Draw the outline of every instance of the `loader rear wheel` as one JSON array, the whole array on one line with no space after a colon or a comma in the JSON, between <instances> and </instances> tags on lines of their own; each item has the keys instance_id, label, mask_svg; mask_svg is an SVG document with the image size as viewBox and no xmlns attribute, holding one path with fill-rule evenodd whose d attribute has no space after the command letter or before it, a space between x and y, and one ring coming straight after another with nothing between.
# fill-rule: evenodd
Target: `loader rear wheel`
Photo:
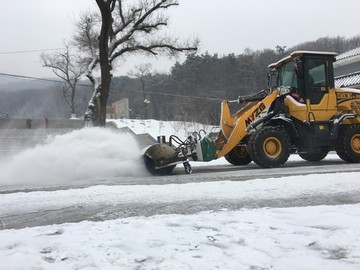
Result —
<instances>
[{"instance_id":1,"label":"loader rear wheel","mask_svg":"<svg viewBox=\"0 0 360 270\"><path fill-rule=\"evenodd\" d=\"M307 161L314 162L320 161L324 159L327 155L328 154L328 150L322 150L318 152L311 152L303 153L299 153L299 156L303 159Z\"/></svg>"},{"instance_id":2,"label":"loader rear wheel","mask_svg":"<svg viewBox=\"0 0 360 270\"><path fill-rule=\"evenodd\" d=\"M284 128L279 126L275 127L268 126L262 128L252 135L248 143L248 151L250 156L254 162L260 166L269 168L278 167L284 164L288 160L290 153L290 140L288 134Z\"/></svg>"},{"instance_id":3,"label":"loader rear wheel","mask_svg":"<svg viewBox=\"0 0 360 270\"><path fill-rule=\"evenodd\" d=\"M340 129L336 145L336 151L339 157L345 161L352 163L359 163L360 161L360 125L351 125L349 126L345 126Z\"/></svg>"},{"instance_id":4,"label":"loader rear wheel","mask_svg":"<svg viewBox=\"0 0 360 270\"><path fill-rule=\"evenodd\" d=\"M252 160L245 146L237 146L231 150L226 156L225 154L225 159L231 164L239 166L240 165L245 165L249 164Z\"/></svg>"}]
</instances>

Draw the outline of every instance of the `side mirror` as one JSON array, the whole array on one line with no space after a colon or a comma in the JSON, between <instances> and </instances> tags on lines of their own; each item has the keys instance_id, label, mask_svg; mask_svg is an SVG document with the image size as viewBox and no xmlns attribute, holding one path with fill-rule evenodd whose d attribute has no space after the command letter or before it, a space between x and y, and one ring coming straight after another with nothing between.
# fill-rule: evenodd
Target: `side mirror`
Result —
<instances>
[{"instance_id":1,"label":"side mirror","mask_svg":"<svg viewBox=\"0 0 360 270\"><path fill-rule=\"evenodd\" d=\"M279 94L279 96L283 96L288 95L291 91L290 87L280 87Z\"/></svg>"},{"instance_id":2,"label":"side mirror","mask_svg":"<svg viewBox=\"0 0 360 270\"><path fill-rule=\"evenodd\" d=\"M277 87L278 74L278 70L274 68L275 69L270 70L267 75L268 81L268 86L271 88Z\"/></svg>"}]
</instances>

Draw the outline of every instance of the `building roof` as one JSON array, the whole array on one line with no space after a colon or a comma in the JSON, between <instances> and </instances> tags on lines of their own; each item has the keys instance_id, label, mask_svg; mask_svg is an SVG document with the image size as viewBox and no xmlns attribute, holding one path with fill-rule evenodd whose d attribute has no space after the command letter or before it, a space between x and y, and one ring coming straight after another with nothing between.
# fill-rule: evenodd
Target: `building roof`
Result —
<instances>
[{"instance_id":1,"label":"building roof","mask_svg":"<svg viewBox=\"0 0 360 270\"><path fill-rule=\"evenodd\" d=\"M337 61L351 57L355 56L360 55L360 47L358 47L356 48L351 50L343 53L339 55L336 57Z\"/></svg>"},{"instance_id":2,"label":"building roof","mask_svg":"<svg viewBox=\"0 0 360 270\"><path fill-rule=\"evenodd\" d=\"M335 78L335 87L347 87L351 86L360 85L360 71L358 72L357 72Z\"/></svg>"}]
</instances>

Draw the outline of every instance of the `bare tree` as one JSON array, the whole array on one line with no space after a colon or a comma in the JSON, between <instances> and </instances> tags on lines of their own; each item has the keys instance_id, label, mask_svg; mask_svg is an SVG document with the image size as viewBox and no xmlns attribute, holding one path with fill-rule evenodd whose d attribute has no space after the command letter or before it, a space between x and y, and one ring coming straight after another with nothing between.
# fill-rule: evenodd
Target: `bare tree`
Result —
<instances>
[{"instance_id":1,"label":"bare tree","mask_svg":"<svg viewBox=\"0 0 360 270\"><path fill-rule=\"evenodd\" d=\"M147 90L149 82L148 80L151 79L152 73L151 68L152 68L151 64L147 63L147 64L140 65L135 67L135 70L130 71L128 74L129 76L138 78L140 82L140 85L141 91L143 95L143 102L141 107L143 108L144 112L144 119L147 119L148 116L147 111L148 106L151 102L150 98L149 97L149 93L147 93Z\"/></svg>"},{"instance_id":2,"label":"bare tree","mask_svg":"<svg viewBox=\"0 0 360 270\"><path fill-rule=\"evenodd\" d=\"M69 45L65 44L65 51L61 52L57 52L52 54L41 54L41 58L44 67L51 68L54 74L63 81L60 88L61 93L70 109L72 115L75 115L75 109L79 103L84 100L76 100L76 88L81 76L84 74L85 70L80 63L79 59L76 55L72 53Z\"/></svg>"},{"instance_id":3,"label":"bare tree","mask_svg":"<svg viewBox=\"0 0 360 270\"><path fill-rule=\"evenodd\" d=\"M181 43L178 38L166 36L161 34L161 30L168 25L168 17L163 13L170 8L178 5L178 0L95 0L101 14L86 14L81 17L77 27L78 30L74 37L75 41L82 50L87 53L84 61L88 67L86 75L94 86L94 91L85 116L87 126L104 126L106 115L106 104L109 96L110 84L112 76L112 69L116 64L116 60L125 57L130 54L139 53L143 53L155 56L161 53L167 53L171 56L175 56L180 52L197 50L198 40ZM98 66L100 69L100 78L96 78L94 71Z\"/></svg>"}]
</instances>

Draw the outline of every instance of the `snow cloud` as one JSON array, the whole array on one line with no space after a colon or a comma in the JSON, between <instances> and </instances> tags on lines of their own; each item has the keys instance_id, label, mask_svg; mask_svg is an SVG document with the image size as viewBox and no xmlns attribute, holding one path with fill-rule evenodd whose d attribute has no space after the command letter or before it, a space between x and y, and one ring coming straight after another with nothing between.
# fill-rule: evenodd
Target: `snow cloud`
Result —
<instances>
[{"instance_id":1,"label":"snow cloud","mask_svg":"<svg viewBox=\"0 0 360 270\"><path fill-rule=\"evenodd\" d=\"M64 135L59 135L49 139L48 143L44 145L39 145L34 148L25 150L16 156L11 160L0 166L0 184L3 185L43 184L48 185L68 183L74 180L83 180L108 178L120 176L130 176L143 174L144 170L140 159L141 153L134 138L130 135L117 133L108 129L94 128L88 128L74 131Z\"/></svg>"}]
</instances>

